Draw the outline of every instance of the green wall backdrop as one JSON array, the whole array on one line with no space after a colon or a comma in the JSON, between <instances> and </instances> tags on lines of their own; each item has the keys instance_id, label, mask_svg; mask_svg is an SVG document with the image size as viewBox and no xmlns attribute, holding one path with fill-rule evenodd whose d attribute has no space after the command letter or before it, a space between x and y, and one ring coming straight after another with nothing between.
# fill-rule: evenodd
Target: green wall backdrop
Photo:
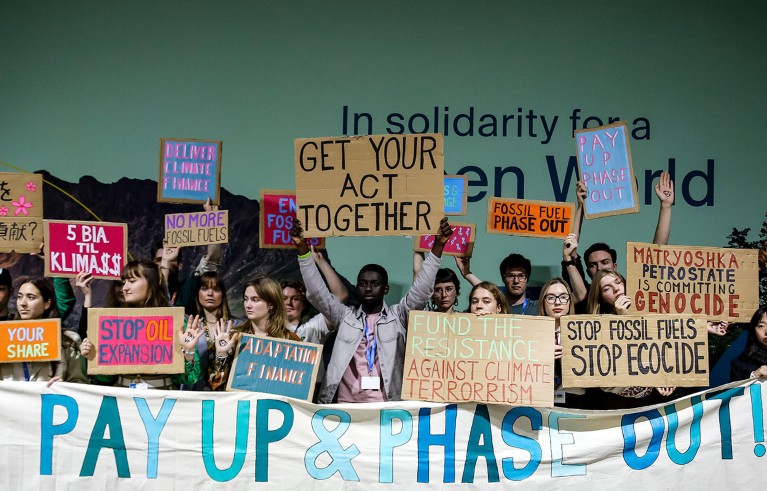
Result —
<instances>
[{"instance_id":1,"label":"green wall backdrop","mask_svg":"<svg viewBox=\"0 0 767 491\"><path fill-rule=\"evenodd\" d=\"M647 185L646 171L666 170L674 161L677 202L673 210L671 243L724 246L732 227L760 227L765 214L764 133L767 32L763 25L765 2L520 2L390 1L386 2L126 1L3 1L0 5L0 160L30 170L44 169L71 182L86 174L108 183L123 177L156 179L159 137L223 139L223 186L232 192L257 199L260 188L294 188L293 138L343 135L345 111L370 114L374 134L387 132L387 116L398 112L406 121L417 112L433 118L435 108L453 118L474 111L474 136L456 136L453 126L445 139L445 167L449 174L464 169L473 181L480 181L479 173L464 168L475 165L487 175L487 185L471 187L472 192L554 201L576 147L572 138L574 112L580 128L589 117L624 119L635 132L631 145L642 208L639 214L585 222L581 249L600 239L617 247L624 272L625 240L651 241L658 212L657 198ZM328 244L336 268L351 278L362 263L376 261L389 267L396 294L411 280L411 240L399 238L334 238ZM503 237L481 233L475 249L474 270L479 276L499 282L496 263L512 249L528 256L535 265L532 284L540 284L559 272L561 241ZM521 135L513 124L508 135L479 136L480 117L485 114L523 116ZM484 226L487 197L471 203L468 219ZM468 132L468 117L458 117L457 130ZM498 182L495 170L516 167ZM574 201L574 179L567 186L567 200ZM424 118L415 117L415 131L424 131ZM553 130L547 139L542 120ZM552 167L559 177L552 183Z\"/></svg>"}]
</instances>

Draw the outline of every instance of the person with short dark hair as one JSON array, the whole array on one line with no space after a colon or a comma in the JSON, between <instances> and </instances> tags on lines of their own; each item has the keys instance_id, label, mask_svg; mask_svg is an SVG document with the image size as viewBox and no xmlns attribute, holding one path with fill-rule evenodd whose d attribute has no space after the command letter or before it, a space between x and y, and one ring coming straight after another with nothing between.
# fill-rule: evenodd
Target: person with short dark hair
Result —
<instances>
[{"instance_id":1,"label":"person with short dark hair","mask_svg":"<svg viewBox=\"0 0 767 491\"><path fill-rule=\"evenodd\" d=\"M343 402L381 402L401 399L405 343L409 311L423 309L430 296L444 246L453 231L444 217L434 244L410 290L400 302L391 306L385 303L384 298L389 289L387 272L381 265L369 264L360 269L358 276L356 288L361 304L359 308L345 306L334 297L323 282L306 241L299 220L295 221L290 233L297 247L300 268L307 290L307 297L330 321L338 331L318 399L320 403Z\"/></svg>"},{"instance_id":2,"label":"person with short dark hair","mask_svg":"<svg viewBox=\"0 0 767 491\"><path fill-rule=\"evenodd\" d=\"M750 321L747 329L748 333L748 339L744 352L731 362L731 369L730 382L752 378L767 378L767 306L762 306L753 315Z\"/></svg>"}]
</instances>

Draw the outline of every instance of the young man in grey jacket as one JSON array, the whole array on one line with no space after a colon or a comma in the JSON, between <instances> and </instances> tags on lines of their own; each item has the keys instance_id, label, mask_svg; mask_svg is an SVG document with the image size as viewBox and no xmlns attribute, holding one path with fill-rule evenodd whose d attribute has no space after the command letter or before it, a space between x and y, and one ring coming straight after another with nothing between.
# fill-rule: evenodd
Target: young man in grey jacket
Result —
<instances>
[{"instance_id":1,"label":"young man in grey jacket","mask_svg":"<svg viewBox=\"0 0 767 491\"><path fill-rule=\"evenodd\" d=\"M447 219L443 218L433 246L411 288L400 302L390 306L385 303L384 298L389 289L387 271L378 264L370 264L363 267L358 274L356 288L361 304L359 308L351 308L341 303L329 292L311 256L311 252L302 235L303 231L298 220L290 232L298 249L300 267L309 300L338 330L332 353L319 394L319 403L380 402L400 399L401 393L407 324L410 310L419 310L424 308L430 298L443 249L452 232Z\"/></svg>"}]
</instances>

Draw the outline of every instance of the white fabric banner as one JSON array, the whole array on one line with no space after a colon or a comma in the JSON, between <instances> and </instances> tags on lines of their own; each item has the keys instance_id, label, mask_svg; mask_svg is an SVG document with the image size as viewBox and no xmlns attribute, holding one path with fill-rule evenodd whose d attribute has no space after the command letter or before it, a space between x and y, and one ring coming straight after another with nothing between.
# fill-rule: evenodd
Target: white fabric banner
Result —
<instances>
[{"instance_id":1,"label":"white fabric banner","mask_svg":"<svg viewBox=\"0 0 767 491\"><path fill-rule=\"evenodd\" d=\"M627 484L632 489L735 489L767 481L767 458L765 454L765 381L745 381L683 398L672 403L633 410L597 412L474 404L449 405L412 402L321 406L296 400L251 393L176 392L114 388L58 383L47 389L44 383L0 382L0 489L154 489L241 488L252 484L275 489L390 489L394 487L443 489L444 483L473 483L473 487L498 489L498 482L520 481L541 489L613 489Z\"/></svg>"}]
</instances>

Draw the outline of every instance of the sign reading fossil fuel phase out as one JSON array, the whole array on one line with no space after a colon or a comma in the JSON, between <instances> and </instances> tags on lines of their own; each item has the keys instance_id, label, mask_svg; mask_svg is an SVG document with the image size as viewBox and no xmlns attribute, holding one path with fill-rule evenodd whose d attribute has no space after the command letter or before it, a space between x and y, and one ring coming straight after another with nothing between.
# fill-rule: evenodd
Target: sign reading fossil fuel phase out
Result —
<instances>
[{"instance_id":1,"label":"sign reading fossil fuel phase out","mask_svg":"<svg viewBox=\"0 0 767 491\"><path fill-rule=\"evenodd\" d=\"M295 191L289 190L261 190L259 247L264 248L294 249L295 245L290 236L290 231L296 216L297 208ZM324 239L306 237L307 244L318 248L324 248Z\"/></svg>"},{"instance_id":2,"label":"sign reading fossil fuel phase out","mask_svg":"<svg viewBox=\"0 0 767 491\"><path fill-rule=\"evenodd\" d=\"M554 319L546 317L500 315L476 316L472 314L447 314L411 310L410 314L405 359L402 392L403 399L443 402L475 402L544 407L553 407L554 381Z\"/></svg>"},{"instance_id":3,"label":"sign reading fossil fuel phase out","mask_svg":"<svg viewBox=\"0 0 767 491\"><path fill-rule=\"evenodd\" d=\"M584 217L588 219L639 212L639 205L631 157L627 126L623 121L609 125L575 131L576 151L580 179L585 183L588 193L585 202Z\"/></svg>"},{"instance_id":4,"label":"sign reading fossil fuel phase out","mask_svg":"<svg viewBox=\"0 0 767 491\"><path fill-rule=\"evenodd\" d=\"M127 224L121 223L90 222L46 220L44 224L46 249L45 258L45 276L76 277L79 272L90 272L95 278L120 279L122 269L127 261Z\"/></svg>"},{"instance_id":5,"label":"sign reading fossil fuel phase out","mask_svg":"<svg viewBox=\"0 0 767 491\"><path fill-rule=\"evenodd\" d=\"M571 203L552 202L496 198L489 198L488 204L487 233L493 233L536 237L565 238L572 230L575 205Z\"/></svg>"},{"instance_id":6,"label":"sign reading fossil fuel phase out","mask_svg":"<svg viewBox=\"0 0 767 491\"><path fill-rule=\"evenodd\" d=\"M364 236L397 235L421 235L437 232L440 219L444 216L443 137L438 134L419 134L415 135L382 135L304 139L295 139L295 154L297 215L308 237L321 237L351 235Z\"/></svg>"},{"instance_id":7,"label":"sign reading fossil fuel phase out","mask_svg":"<svg viewBox=\"0 0 767 491\"><path fill-rule=\"evenodd\" d=\"M61 359L61 319L38 319L36 320L16 320L0 322L0 363L21 362L52 361Z\"/></svg>"},{"instance_id":8,"label":"sign reading fossil fuel phase out","mask_svg":"<svg viewBox=\"0 0 767 491\"><path fill-rule=\"evenodd\" d=\"M563 347L562 370L564 387L614 387L629 386L662 387L676 386L695 387L708 385L708 336L705 317L696 316L628 316L608 315L602 316L580 315L576 316L566 316L561 319L561 342Z\"/></svg>"},{"instance_id":9,"label":"sign reading fossil fuel phase out","mask_svg":"<svg viewBox=\"0 0 767 491\"><path fill-rule=\"evenodd\" d=\"M172 214L165 215L165 243L169 246L192 246L228 243L228 210L214 210L188 213Z\"/></svg>"},{"instance_id":10,"label":"sign reading fossil fuel phase out","mask_svg":"<svg viewBox=\"0 0 767 491\"><path fill-rule=\"evenodd\" d=\"M310 401L314 391L318 367L322 360L322 345L251 335L243 335L237 347L235 357L228 381L227 390L245 390L285 396Z\"/></svg>"},{"instance_id":11,"label":"sign reading fossil fuel phase out","mask_svg":"<svg viewBox=\"0 0 767 491\"><path fill-rule=\"evenodd\" d=\"M632 299L632 312L643 313L700 315L712 320L727 320L731 322L748 322L754 311L759 308L758 287L758 250L684 246L662 246L645 243L627 242L627 293Z\"/></svg>"},{"instance_id":12,"label":"sign reading fossil fuel phase out","mask_svg":"<svg viewBox=\"0 0 767 491\"><path fill-rule=\"evenodd\" d=\"M43 180L42 175L29 173L0 173L0 252L34 253L39 251L40 245L43 241Z\"/></svg>"},{"instance_id":13,"label":"sign reading fossil fuel phase out","mask_svg":"<svg viewBox=\"0 0 767 491\"><path fill-rule=\"evenodd\" d=\"M450 225L454 232L444 247L443 254L464 257L471 257L473 250L475 239L475 225L471 224L467 224L451 223ZM434 235L416 237L414 250L420 252L429 252L434 244L436 236Z\"/></svg>"},{"instance_id":14,"label":"sign reading fossil fuel phase out","mask_svg":"<svg viewBox=\"0 0 767 491\"><path fill-rule=\"evenodd\" d=\"M191 139L186 140L167 138L161 138L160 160L157 201L175 203L205 203L209 197L213 204L220 204L220 187L222 142Z\"/></svg>"},{"instance_id":15,"label":"sign reading fossil fuel phase out","mask_svg":"<svg viewBox=\"0 0 767 491\"><path fill-rule=\"evenodd\" d=\"M92 308L88 310L88 338L94 346L96 358L88 361L88 374L175 374L184 372L184 356L181 352L181 346L177 338L177 331L182 330L184 325L184 309L180 307L168 307L164 308L140 308L106 309Z\"/></svg>"}]
</instances>

